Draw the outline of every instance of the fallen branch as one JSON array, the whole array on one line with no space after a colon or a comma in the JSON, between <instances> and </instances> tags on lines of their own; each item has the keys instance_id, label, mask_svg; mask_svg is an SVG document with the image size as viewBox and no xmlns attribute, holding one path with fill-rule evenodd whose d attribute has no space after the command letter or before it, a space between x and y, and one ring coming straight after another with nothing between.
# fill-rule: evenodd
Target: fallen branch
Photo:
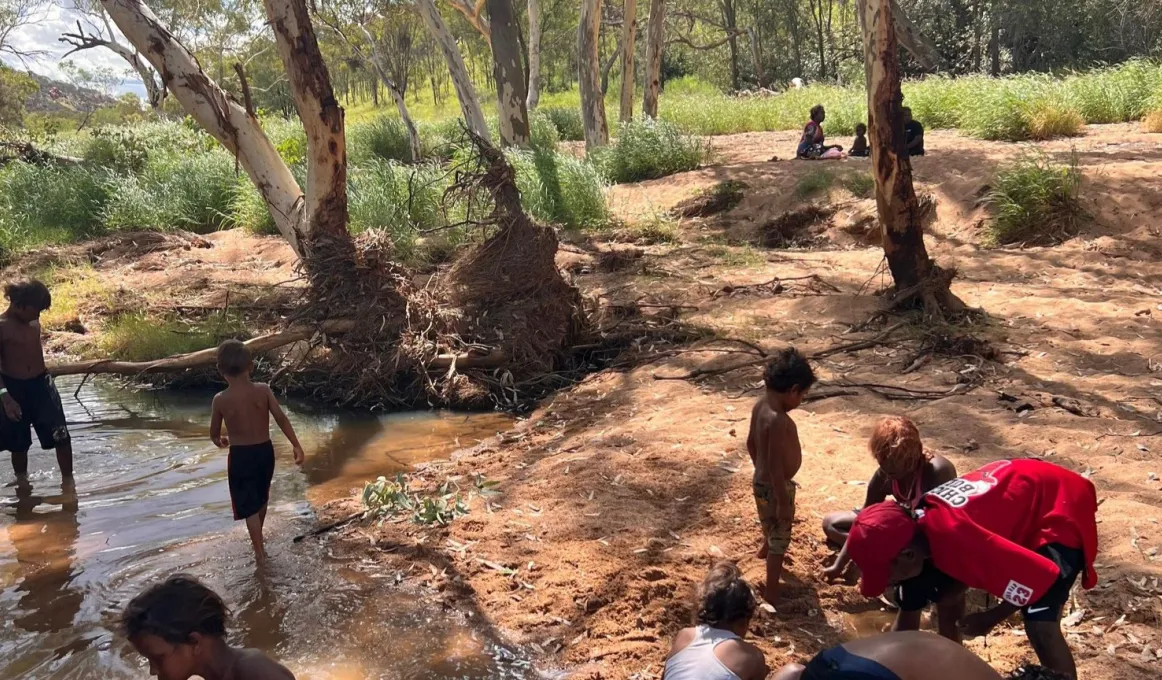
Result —
<instances>
[{"instance_id":1,"label":"fallen branch","mask_svg":"<svg viewBox=\"0 0 1162 680\"><path fill-rule=\"evenodd\" d=\"M360 511L345 517L314 528L302 535L295 536L291 542L298 543L306 538L318 536L322 534L344 526L364 516L365 511Z\"/></svg>"}]
</instances>

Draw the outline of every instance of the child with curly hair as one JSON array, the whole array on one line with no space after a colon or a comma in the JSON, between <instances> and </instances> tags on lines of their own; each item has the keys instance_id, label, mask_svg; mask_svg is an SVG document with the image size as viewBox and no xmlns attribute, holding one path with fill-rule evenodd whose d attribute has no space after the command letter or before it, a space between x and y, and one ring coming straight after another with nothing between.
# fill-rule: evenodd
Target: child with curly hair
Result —
<instances>
[{"instance_id":1,"label":"child with curly hair","mask_svg":"<svg viewBox=\"0 0 1162 680\"><path fill-rule=\"evenodd\" d=\"M755 646L744 641L757 604L755 596L736 565L724 560L714 566L697 589L694 604L695 611L694 626L681 630L675 638L666 662L663 676L665 680L762 680L769 672L763 653Z\"/></svg>"}]
</instances>

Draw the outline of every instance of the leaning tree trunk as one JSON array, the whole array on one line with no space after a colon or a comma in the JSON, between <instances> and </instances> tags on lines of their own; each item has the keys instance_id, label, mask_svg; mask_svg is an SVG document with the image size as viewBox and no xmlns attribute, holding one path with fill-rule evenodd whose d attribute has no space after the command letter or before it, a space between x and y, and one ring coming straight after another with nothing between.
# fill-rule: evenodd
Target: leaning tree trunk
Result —
<instances>
[{"instance_id":1,"label":"leaning tree trunk","mask_svg":"<svg viewBox=\"0 0 1162 680\"><path fill-rule=\"evenodd\" d=\"M600 62L598 48L598 42L601 20L601 0L581 0L580 22L578 31L580 96L586 149L590 149L608 144L608 131L603 97L600 79Z\"/></svg>"},{"instance_id":2,"label":"leaning tree trunk","mask_svg":"<svg viewBox=\"0 0 1162 680\"><path fill-rule=\"evenodd\" d=\"M203 72L195 58L160 22L150 9L137 0L101 0L103 7L130 43L146 58L161 77L164 85L202 127L235 156L261 194L279 231L301 257L304 253L301 237L310 236L316 225L328 230L341 226L336 217L342 212L342 231L345 236L345 186L327 187L326 183L341 180L345 173L342 116L331 92L327 73L320 63L305 64L306 59L297 57L284 65L292 75L292 87L308 87L309 91L295 92L296 104L300 100L319 115L310 120L302 118L313 146L310 151L310 173L314 180L307 189L321 190L327 200L320 201L318 197L308 202L290 170L262 130L254 113L233 99ZM280 10L281 30L276 32L276 40L280 41L280 56L285 52L295 55L295 46L281 44L288 39L309 42L318 51L309 22L304 25L294 17L305 17L306 11L299 0L298 11L292 12L284 1ZM310 208L327 208L322 225L318 225ZM336 141L335 149L317 147L319 140ZM317 74L303 74L304 67L312 71L319 66ZM342 196L341 205L335 205L336 192ZM338 171L327 170L332 165L344 166ZM323 98L312 103L307 100L313 97Z\"/></svg>"},{"instance_id":3,"label":"leaning tree trunk","mask_svg":"<svg viewBox=\"0 0 1162 680\"><path fill-rule=\"evenodd\" d=\"M542 39L541 16L539 0L528 0L529 39L528 44L528 89L525 108L529 111L535 110L538 106L541 86L541 45Z\"/></svg>"},{"instance_id":4,"label":"leaning tree trunk","mask_svg":"<svg viewBox=\"0 0 1162 680\"><path fill-rule=\"evenodd\" d=\"M898 305L921 301L927 312L936 314L957 304L947 288L953 272L942 270L933 263L926 250L923 237L923 214L914 189L901 112L902 100L897 38L893 18L894 0L859 0L860 19L863 30L868 98L868 133L878 215L882 229L882 243L889 268L896 286L895 294Z\"/></svg>"},{"instance_id":5,"label":"leaning tree trunk","mask_svg":"<svg viewBox=\"0 0 1162 680\"><path fill-rule=\"evenodd\" d=\"M755 28L752 26L747 29L757 81L759 88L767 88L766 78L764 69L761 49Z\"/></svg>"},{"instance_id":6,"label":"leaning tree trunk","mask_svg":"<svg viewBox=\"0 0 1162 680\"><path fill-rule=\"evenodd\" d=\"M374 38L366 26L360 25L362 31L371 51L370 61L378 79L390 93L403 123L407 131L409 140L409 150L411 158L414 163L419 163L422 158L422 142L416 125L407 106L404 91L395 80L391 77ZM377 89L376 85L373 81L372 90L374 96Z\"/></svg>"},{"instance_id":7,"label":"leaning tree trunk","mask_svg":"<svg viewBox=\"0 0 1162 680\"><path fill-rule=\"evenodd\" d=\"M645 85L643 100L643 115L649 118L656 118L658 111L658 101L660 92L662 56L665 36L665 6L666 0L651 0L650 14L648 20L648 28L646 62Z\"/></svg>"},{"instance_id":8,"label":"leaning tree trunk","mask_svg":"<svg viewBox=\"0 0 1162 680\"><path fill-rule=\"evenodd\" d=\"M633 108L635 77L635 48L637 25L637 0L624 0L623 32L622 45L622 72L619 121L628 122L633 119Z\"/></svg>"},{"instance_id":9,"label":"leaning tree trunk","mask_svg":"<svg viewBox=\"0 0 1162 680\"><path fill-rule=\"evenodd\" d=\"M511 0L486 0L492 34L492 50L498 102L499 124L502 145L528 147L530 136L526 97L527 93L522 65L519 32L512 9Z\"/></svg>"},{"instance_id":10,"label":"leaning tree trunk","mask_svg":"<svg viewBox=\"0 0 1162 680\"><path fill-rule=\"evenodd\" d=\"M416 0L417 7L432 36L435 40L443 55L459 100L463 117L468 128L486 140L491 137L473 85L459 49L451 32L437 10L434 0Z\"/></svg>"}]
</instances>

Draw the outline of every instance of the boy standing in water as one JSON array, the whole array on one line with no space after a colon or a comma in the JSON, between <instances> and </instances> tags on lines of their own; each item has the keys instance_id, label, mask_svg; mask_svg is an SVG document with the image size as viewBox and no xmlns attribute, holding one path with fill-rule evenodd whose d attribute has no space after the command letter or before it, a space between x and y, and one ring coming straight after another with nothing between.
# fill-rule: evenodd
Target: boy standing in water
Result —
<instances>
[{"instance_id":1,"label":"boy standing in water","mask_svg":"<svg viewBox=\"0 0 1162 680\"><path fill-rule=\"evenodd\" d=\"M41 281L29 280L8 285L4 292L10 303L0 320L0 402L3 412L0 422L0 450L11 451L13 468L18 481L26 480L28 469L28 452L32 445L31 430L35 429L41 447L46 450L55 448L58 465L65 482L71 481L73 470L71 441L59 395L45 365L39 319L41 313L51 307L51 293Z\"/></svg>"},{"instance_id":2,"label":"boy standing in water","mask_svg":"<svg viewBox=\"0 0 1162 680\"><path fill-rule=\"evenodd\" d=\"M195 676L210 680L294 680L294 674L256 649L240 649L229 646L225 640L228 611L220 596L190 576L177 574L151 587L131 600L121 615L122 627L135 649L150 662L150 674L164 680L186 680Z\"/></svg>"},{"instance_id":3,"label":"boy standing in water","mask_svg":"<svg viewBox=\"0 0 1162 680\"><path fill-rule=\"evenodd\" d=\"M304 453L291 425L268 384L251 382L252 358L245 344L236 340L227 340L218 347L218 367L229 387L215 396L212 404L211 439L218 448L229 447L228 480L235 521L244 519L254 548L257 564L263 564L266 558L262 534L275 462L273 445L269 433L269 420L271 415L292 445L295 463L301 465L304 460ZM224 420L230 438L221 434Z\"/></svg>"},{"instance_id":4,"label":"boy standing in water","mask_svg":"<svg viewBox=\"0 0 1162 680\"><path fill-rule=\"evenodd\" d=\"M766 582L763 596L772 606L777 603L784 556L790 542L795 502L796 487L793 478L801 466L802 454L796 426L788 413L800 405L816 378L806 359L796 349L788 347L774 355L767 364L764 373L765 393L753 407L747 446L754 465L753 489L764 539L757 557L766 559Z\"/></svg>"}]
</instances>

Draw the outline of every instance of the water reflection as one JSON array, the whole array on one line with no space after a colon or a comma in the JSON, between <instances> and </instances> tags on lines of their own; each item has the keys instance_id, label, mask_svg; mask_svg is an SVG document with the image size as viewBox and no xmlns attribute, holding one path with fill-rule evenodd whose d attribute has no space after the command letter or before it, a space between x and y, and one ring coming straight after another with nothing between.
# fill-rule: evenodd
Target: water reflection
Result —
<instances>
[{"instance_id":1,"label":"water reflection","mask_svg":"<svg viewBox=\"0 0 1162 680\"><path fill-rule=\"evenodd\" d=\"M381 416L318 409L292 402L287 409L307 452L307 465L296 469L286 442L276 435L276 465L267 530L270 567L256 572L243 525L232 521L226 484L226 455L208 442L209 393L138 393L89 382L73 400L73 388L62 384L67 419L73 432L79 488L61 487L51 454L31 453L30 484L0 489L0 678L144 678L148 670L114 631L119 608L146 585L178 571L191 573L222 594L234 613L234 643L266 649L304 678L363 678L522 677L528 674L528 661L505 646L496 632L475 616L472 622L406 591L374 561L335 561L318 540L293 545L290 539L310 526L311 504L341 496L377 475L389 475L509 427L504 416L422 413Z\"/></svg>"}]
</instances>

